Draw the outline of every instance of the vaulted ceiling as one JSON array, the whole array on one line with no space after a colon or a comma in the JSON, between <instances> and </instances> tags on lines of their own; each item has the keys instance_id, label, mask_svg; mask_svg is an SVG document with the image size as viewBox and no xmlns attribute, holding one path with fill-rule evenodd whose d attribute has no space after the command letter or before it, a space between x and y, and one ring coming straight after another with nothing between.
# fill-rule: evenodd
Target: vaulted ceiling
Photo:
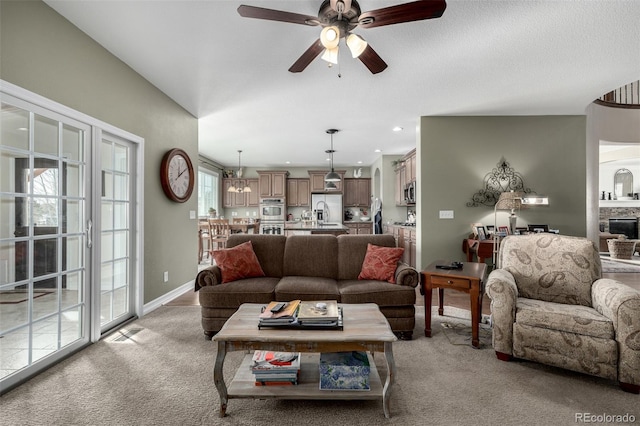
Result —
<instances>
[{"instance_id":1,"label":"vaulted ceiling","mask_svg":"<svg viewBox=\"0 0 640 426\"><path fill-rule=\"evenodd\" d=\"M200 120L200 153L227 165L237 165L237 150L242 149L242 165L261 167L304 167L325 165L329 143L328 128L341 129L334 137L336 167L367 166L382 154L403 154L416 146L418 117L445 115L534 115L583 114L593 99L640 77L640 1L626 0L563 1L559 0L449 0L442 18L353 31L365 38L389 66L384 72L373 75L342 46L338 65L331 68L318 57L302 73L294 74L286 70L318 38L321 28L240 17L236 9L243 4L316 16L322 1L274 1L260 0L222 1L98 1L44 1ZM403 2L399 1L359 0L363 12ZM404 129L394 133L395 125Z\"/></svg>"}]
</instances>

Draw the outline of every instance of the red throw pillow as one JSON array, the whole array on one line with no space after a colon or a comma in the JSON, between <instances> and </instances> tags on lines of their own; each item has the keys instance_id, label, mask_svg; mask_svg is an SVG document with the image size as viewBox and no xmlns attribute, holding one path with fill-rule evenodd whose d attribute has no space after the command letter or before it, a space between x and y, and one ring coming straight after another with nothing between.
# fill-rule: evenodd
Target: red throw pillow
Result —
<instances>
[{"instance_id":1,"label":"red throw pillow","mask_svg":"<svg viewBox=\"0 0 640 426\"><path fill-rule=\"evenodd\" d=\"M358 277L359 280L378 280L387 281L395 284L395 273L398 262L404 253L404 248L388 247L376 246L369 243L361 271Z\"/></svg>"},{"instance_id":2,"label":"red throw pillow","mask_svg":"<svg viewBox=\"0 0 640 426\"><path fill-rule=\"evenodd\" d=\"M229 282L245 278L259 277L266 276L261 267L253 249L251 241L248 241L232 248L214 251L213 256L216 264L221 270L222 283Z\"/></svg>"}]
</instances>

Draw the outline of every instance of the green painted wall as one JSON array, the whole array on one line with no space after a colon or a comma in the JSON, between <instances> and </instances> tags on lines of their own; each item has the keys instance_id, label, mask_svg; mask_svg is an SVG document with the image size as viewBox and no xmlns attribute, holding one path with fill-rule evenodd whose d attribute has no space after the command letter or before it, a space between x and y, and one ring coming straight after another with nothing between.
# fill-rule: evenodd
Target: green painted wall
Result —
<instances>
[{"instance_id":1,"label":"green painted wall","mask_svg":"<svg viewBox=\"0 0 640 426\"><path fill-rule=\"evenodd\" d=\"M160 161L164 153L174 147L180 147L187 151L196 165L198 156L198 126L195 118L134 71L41 1L0 1L1 24L0 47L2 58L0 65L0 78L21 87L144 138L145 185L144 196L145 215L144 220L144 269L145 273L144 302L149 302L195 278L197 270L197 257L196 222L189 219L189 210L197 210L197 197L193 195L187 203L177 205L165 197L158 179ZM169 271L169 283L163 283L162 271Z\"/></svg>"},{"instance_id":2,"label":"green painted wall","mask_svg":"<svg viewBox=\"0 0 640 426\"><path fill-rule=\"evenodd\" d=\"M483 187L483 179L498 163L502 157L523 177L525 186L539 194L549 196L550 206L518 211L518 226L529 224L546 224L566 235L586 236L586 116L463 116L457 117L421 117L420 144L417 148L420 203L418 210L419 233L418 238L418 256L422 267L437 259L463 260L464 256L461 249L462 241L471 231L471 223L478 222L488 225L494 224L494 211L492 207L466 207L472 196ZM455 219L439 219L439 210L454 210ZM507 212L498 212L498 225L508 225Z\"/></svg>"}]
</instances>

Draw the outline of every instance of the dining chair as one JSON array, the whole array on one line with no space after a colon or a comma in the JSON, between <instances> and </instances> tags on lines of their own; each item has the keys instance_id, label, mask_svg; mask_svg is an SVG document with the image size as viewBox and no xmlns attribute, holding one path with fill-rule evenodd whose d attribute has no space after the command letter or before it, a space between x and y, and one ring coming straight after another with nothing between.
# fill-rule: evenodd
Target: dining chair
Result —
<instances>
[{"instance_id":1,"label":"dining chair","mask_svg":"<svg viewBox=\"0 0 640 426\"><path fill-rule=\"evenodd\" d=\"M209 219L209 249L211 264L213 264L213 252L222 248L226 248L226 244L230 234L230 225L228 219ZM215 244L215 250L213 244Z\"/></svg>"},{"instance_id":2,"label":"dining chair","mask_svg":"<svg viewBox=\"0 0 640 426\"><path fill-rule=\"evenodd\" d=\"M201 263L205 252L208 254L211 247L209 240L209 234L210 226L208 220L200 220L198 224L198 262ZM204 242L207 241L207 251L204 250Z\"/></svg>"}]
</instances>

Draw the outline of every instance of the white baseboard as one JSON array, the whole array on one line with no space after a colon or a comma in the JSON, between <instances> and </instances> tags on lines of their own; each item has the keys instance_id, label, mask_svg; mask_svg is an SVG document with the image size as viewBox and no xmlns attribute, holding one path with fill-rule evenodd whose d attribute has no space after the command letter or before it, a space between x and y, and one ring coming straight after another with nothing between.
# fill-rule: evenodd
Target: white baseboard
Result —
<instances>
[{"instance_id":1,"label":"white baseboard","mask_svg":"<svg viewBox=\"0 0 640 426\"><path fill-rule=\"evenodd\" d=\"M192 280L179 287L150 302L143 306L143 316L164 305L168 303L178 297L194 289L195 280Z\"/></svg>"}]
</instances>

